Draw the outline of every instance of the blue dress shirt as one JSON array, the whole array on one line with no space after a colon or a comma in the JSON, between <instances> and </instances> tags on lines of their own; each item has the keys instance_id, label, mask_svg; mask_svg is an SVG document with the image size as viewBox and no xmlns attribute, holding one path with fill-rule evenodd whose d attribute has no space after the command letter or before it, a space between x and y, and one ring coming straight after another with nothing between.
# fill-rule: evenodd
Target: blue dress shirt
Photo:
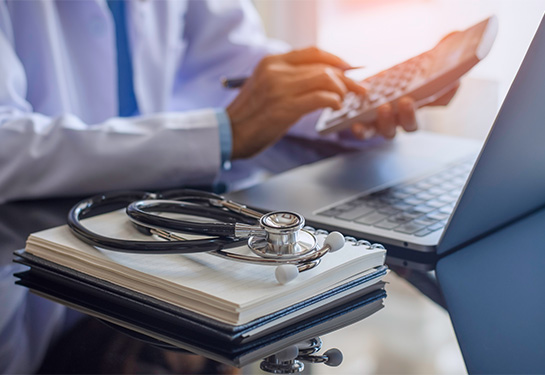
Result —
<instances>
[{"instance_id":1,"label":"blue dress shirt","mask_svg":"<svg viewBox=\"0 0 545 375\"><path fill-rule=\"evenodd\" d=\"M119 116L124 117L135 115L138 109L133 84L132 66L129 49L127 34L125 11L125 0L108 0L107 3L114 19L116 38L118 82L118 100Z\"/></svg>"}]
</instances>

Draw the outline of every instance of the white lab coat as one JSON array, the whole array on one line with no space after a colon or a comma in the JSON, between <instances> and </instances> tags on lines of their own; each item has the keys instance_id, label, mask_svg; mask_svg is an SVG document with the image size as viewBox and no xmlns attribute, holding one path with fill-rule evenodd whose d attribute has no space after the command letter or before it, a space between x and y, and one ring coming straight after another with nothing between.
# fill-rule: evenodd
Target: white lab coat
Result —
<instances>
[{"instance_id":1,"label":"white lab coat","mask_svg":"<svg viewBox=\"0 0 545 375\"><path fill-rule=\"evenodd\" d=\"M225 107L236 93L220 87L220 77L247 75L266 53L282 51L287 46L265 40L257 15L248 2L224 0L127 1L127 24L134 75L134 88L141 115L133 118L117 118L117 68L113 20L105 0L71 1L0 1L0 201L38 197L80 195L114 189L158 188L211 183L220 169L220 151L217 118L214 109ZM13 265L0 266L0 372L33 372L41 361L49 344L67 325L66 308L29 294L26 289L13 285Z\"/></svg>"},{"instance_id":2,"label":"white lab coat","mask_svg":"<svg viewBox=\"0 0 545 375\"><path fill-rule=\"evenodd\" d=\"M286 49L285 45L267 40L263 33L258 15L248 2L225 0L127 1L127 23L135 92L141 116L117 119L117 73L114 23L106 2L102 0L72 1L0 1L0 201L25 198L90 194L94 192L128 188L163 188L190 185L211 184L221 168L218 126L214 109L226 107L236 93L220 87L220 77L247 75L265 54Z\"/></svg>"},{"instance_id":3,"label":"white lab coat","mask_svg":"<svg viewBox=\"0 0 545 375\"><path fill-rule=\"evenodd\" d=\"M265 39L257 13L246 0L127 0L127 22L135 91L140 115L132 118L117 118L117 73L114 23L105 0L51 1L0 0L0 201L40 197L79 195L126 188L154 189L212 183L221 169L218 126L215 109L226 107L237 92L220 88L220 77L248 75L265 54L286 51L286 44ZM31 373L40 364L50 343L74 322L64 307L28 293L27 289L14 285L14 264L0 265L0 373ZM276 171L324 156L324 143L317 143L317 152L303 147L306 143L293 138L258 156L256 162ZM291 134L297 137L316 138L314 113L299 123ZM238 172L246 172L252 164L243 160L238 165Z\"/></svg>"}]
</instances>

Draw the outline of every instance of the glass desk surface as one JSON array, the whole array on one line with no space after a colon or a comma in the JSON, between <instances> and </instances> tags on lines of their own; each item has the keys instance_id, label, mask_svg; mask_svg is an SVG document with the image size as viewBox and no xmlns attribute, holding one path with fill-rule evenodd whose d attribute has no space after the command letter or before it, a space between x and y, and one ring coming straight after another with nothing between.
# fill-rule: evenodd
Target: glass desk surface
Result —
<instances>
[{"instance_id":1,"label":"glass desk surface","mask_svg":"<svg viewBox=\"0 0 545 375\"><path fill-rule=\"evenodd\" d=\"M323 355L328 349L337 348L344 354L342 364L336 368L317 363L312 364L306 363L304 373L326 374L367 373L425 373L446 374L467 372L447 312L439 305L424 295L408 281L415 282L428 275L415 275L413 271L397 269L385 278L388 297L384 301L385 307L369 317L342 329L321 336L322 348L315 356ZM64 224L67 211L78 199L56 199L28 202L22 202L0 205L0 256L1 264L11 261L13 251L22 248L28 234L43 229ZM158 361L174 372L185 371L211 373L264 373L259 368L260 360L239 369L219 364L212 364L203 358L192 355L168 351L162 351L155 348L147 352L163 358ZM111 350L109 356L114 358L116 363L129 363L132 353L128 350ZM120 333L118 340L125 347L140 347L142 342ZM85 340L75 332L71 332L70 345L81 340L81 347L85 350ZM94 331L104 324L86 323L91 325L84 329ZM185 367L177 367L180 361L185 362ZM54 352L48 362L53 362ZM154 368L150 368L145 372L152 372Z\"/></svg>"}]
</instances>

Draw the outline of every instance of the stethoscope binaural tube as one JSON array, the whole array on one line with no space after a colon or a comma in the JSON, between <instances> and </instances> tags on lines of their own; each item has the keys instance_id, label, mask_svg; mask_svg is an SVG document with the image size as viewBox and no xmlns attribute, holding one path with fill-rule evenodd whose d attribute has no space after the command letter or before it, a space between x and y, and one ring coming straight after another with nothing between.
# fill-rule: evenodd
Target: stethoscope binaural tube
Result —
<instances>
[{"instance_id":1,"label":"stethoscope binaural tube","mask_svg":"<svg viewBox=\"0 0 545 375\"><path fill-rule=\"evenodd\" d=\"M235 224L241 221L250 224L255 224L255 219L251 221L241 215L201 205L173 200L141 200L128 204L126 212L132 222L138 225L176 232L184 233L199 234L208 236L229 237L235 237ZM166 213L164 212L182 214L192 216L204 217L217 220L222 220L222 222L209 222L203 223L176 218L175 219L155 214L155 212Z\"/></svg>"},{"instance_id":2,"label":"stethoscope binaural tube","mask_svg":"<svg viewBox=\"0 0 545 375\"><path fill-rule=\"evenodd\" d=\"M163 196L163 195L139 191L123 191L98 195L81 201L72 208L68 215L68 225L76 237L90 245L114 251L131 253L176 254L205 252L240 246L243 241L241 238L221 237L183 241L144 241L124 240L103 236L90 230L83 225L80 221L106 208L127 206L136 201L143 201ZM211 193L196 192L198 195L189 195L186 190L169 191L168 197L174 196L178 193L183 193L182 197L188 197L195 200L217 199L222 197ZM141 226L139 230L147 234L152 234ZM194 191L188 191L194 194Z\"/></svg>"}]
</instances>

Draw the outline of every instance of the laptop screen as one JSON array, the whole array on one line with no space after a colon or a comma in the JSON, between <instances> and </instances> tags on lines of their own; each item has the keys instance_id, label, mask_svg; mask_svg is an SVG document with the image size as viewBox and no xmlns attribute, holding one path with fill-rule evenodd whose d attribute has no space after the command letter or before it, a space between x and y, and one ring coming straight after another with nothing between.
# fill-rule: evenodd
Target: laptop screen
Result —
<instances>
[{"instance_id":1,"label":"laptop screen","mask_svg":"<svg viewBox=\"0 0 545 375\"><path fill-rule=\"evenodd\" d=\"M439 254L451 251L516 219L545 205L545 21L543 18L523 61L515 79L504 101L463 192L438 247Z\"/></svg>"}]
</instances>

